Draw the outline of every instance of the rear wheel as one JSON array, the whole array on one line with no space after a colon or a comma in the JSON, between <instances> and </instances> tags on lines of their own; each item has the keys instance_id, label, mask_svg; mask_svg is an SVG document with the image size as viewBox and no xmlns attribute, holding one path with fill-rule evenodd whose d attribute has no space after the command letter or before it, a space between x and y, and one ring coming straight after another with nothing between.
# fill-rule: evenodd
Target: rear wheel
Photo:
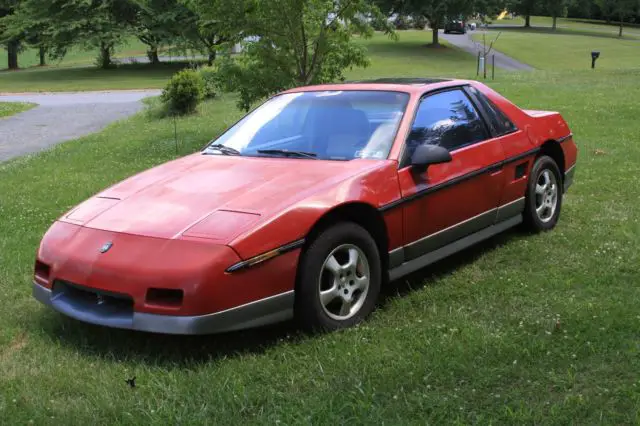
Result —
<instances>
[{"instance_id":1,"label":"rear wheel","mask_svg":"<svg viewBox=\"0 0 640 426\"><path fill-rule=\"evenodd\" d=\"M529 230L536 232L546 231L555 227L559 218L562 202L562 177L558 166L552 158L548 156L541 156L535 162L529 179L526 196L526 202L524 216L525 224Z\"/></svg>"},{"instance_id":2,"label":"rear wheel","mask_svg":"<svg viewBox=\"0 0 640 426\"><path fill-rule=\"evenodd\" d=\"M313 241L303 254L299 266L298 281L295 294L295 316L300 325L309 330L333 330L351 326L363 320L373 311L380 289L382 275L380 257L375 241L365 229L354 223L340 223L325 230Z\"/></svg>"}]
</instances>

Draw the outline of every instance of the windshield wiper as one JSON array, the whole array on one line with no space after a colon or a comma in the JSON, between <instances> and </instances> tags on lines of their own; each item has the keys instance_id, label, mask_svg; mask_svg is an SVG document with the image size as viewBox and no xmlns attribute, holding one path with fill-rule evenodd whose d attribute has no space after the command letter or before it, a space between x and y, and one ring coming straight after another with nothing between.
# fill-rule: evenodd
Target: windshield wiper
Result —
<instances>
[{"instance_id":1,"label":"windshield wiper","mask_svg":"<svg viewBox=\"0 0 640 426\"><path fill-rule=\"evenodd\" d=\"M221 152L222 154L227 155L241 155L240 151L237 150L233 148L218 143L218 144L209 145L206 149L206 150L213 149Z\"/></svg>"},{"instance_id":2,"label":"windshield wiper","mask_svg":"<svg viewBox=\"0 0 640 426\"><path fill-rule=\"evenodd\" d=\"M318 159L317 154L309 152L301 151L295 151L283 149L263 149L265 150L260 150L256 151L260 154L275 155L280 155L288 157L304 158L311 159Z\"/></svg>"}]
</instances>

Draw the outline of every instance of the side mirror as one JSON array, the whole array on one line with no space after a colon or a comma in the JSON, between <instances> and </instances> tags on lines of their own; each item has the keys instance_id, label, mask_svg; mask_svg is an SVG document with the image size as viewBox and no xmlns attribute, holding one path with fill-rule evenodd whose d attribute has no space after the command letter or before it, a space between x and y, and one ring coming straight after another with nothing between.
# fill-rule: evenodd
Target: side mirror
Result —
<instances>
[{"instance_id":1,"label":"side mirror","mask_svg":"<svg viewBox=\"0 0 640 426\"><path fill-rule=\"evenodd\" d=\"M424 172L429 165L445 163L452 161L452 157L447 149L440 146L427 144L422 144L416 148L411 158L411 164L413 168L420 172Z\"/></svg>"}]
</instances>

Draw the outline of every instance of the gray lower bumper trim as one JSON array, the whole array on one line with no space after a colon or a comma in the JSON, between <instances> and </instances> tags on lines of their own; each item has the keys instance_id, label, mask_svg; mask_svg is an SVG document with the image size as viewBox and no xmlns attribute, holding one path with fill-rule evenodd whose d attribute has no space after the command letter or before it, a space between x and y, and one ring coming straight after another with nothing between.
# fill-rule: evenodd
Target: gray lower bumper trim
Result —
<instances>
[{"instance_id":1,"label":"gray lower bumper trim","mask_svg":"<svg viewBox=\"0 0 640 426\"><path fill-rule=\"evenodd\" d=\"M98 325L157 333L170 334L207 334L231 331L271 324L287 320L293 318L294 291L290 291L220 312L198 316L179 316L161 315L133 312L126 314L100 309L96 304L91 305L71 299L63 293L55 294L50 290L33 282L33 295L37 300L70 317L86 322Z\"/></svg>"},{"instance_id":2,"label":"gray lower bumper trim","mask_svg":"<svg viewBox=\"0 0 640 426\"><path fill-rule=\"evenodd\" d=\"M565 194L571 185L572 185L575 173L575 170L576 166L574 165L565 172L564 183L563 191L564 190Z\"/></svg>"}]
</instances>

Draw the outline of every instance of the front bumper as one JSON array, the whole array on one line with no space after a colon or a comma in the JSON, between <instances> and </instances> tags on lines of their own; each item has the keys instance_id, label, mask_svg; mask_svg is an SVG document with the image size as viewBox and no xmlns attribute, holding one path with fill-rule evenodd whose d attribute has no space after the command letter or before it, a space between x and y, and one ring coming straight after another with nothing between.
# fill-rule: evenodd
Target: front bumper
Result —
<instances>
[{"instance_id":1,"label":"front bumper","mask_svg":"<svg viewBox=\"0 0 640 426\"><path fill-rule=\"evenodd\" d=\"M111 297L107 294L97 300L84 297L77 297L69 287L61 286L51 290L33 282L33 296L39 301L68 316L84 322L110 327L156 333L190 335L219 333L266 325L291 319L293 315L294 291L289 291L216 313L196 316L180 316L164 315L135 312L132 307L120 302L110 303Z\"/></svg>"}]
</instances>

